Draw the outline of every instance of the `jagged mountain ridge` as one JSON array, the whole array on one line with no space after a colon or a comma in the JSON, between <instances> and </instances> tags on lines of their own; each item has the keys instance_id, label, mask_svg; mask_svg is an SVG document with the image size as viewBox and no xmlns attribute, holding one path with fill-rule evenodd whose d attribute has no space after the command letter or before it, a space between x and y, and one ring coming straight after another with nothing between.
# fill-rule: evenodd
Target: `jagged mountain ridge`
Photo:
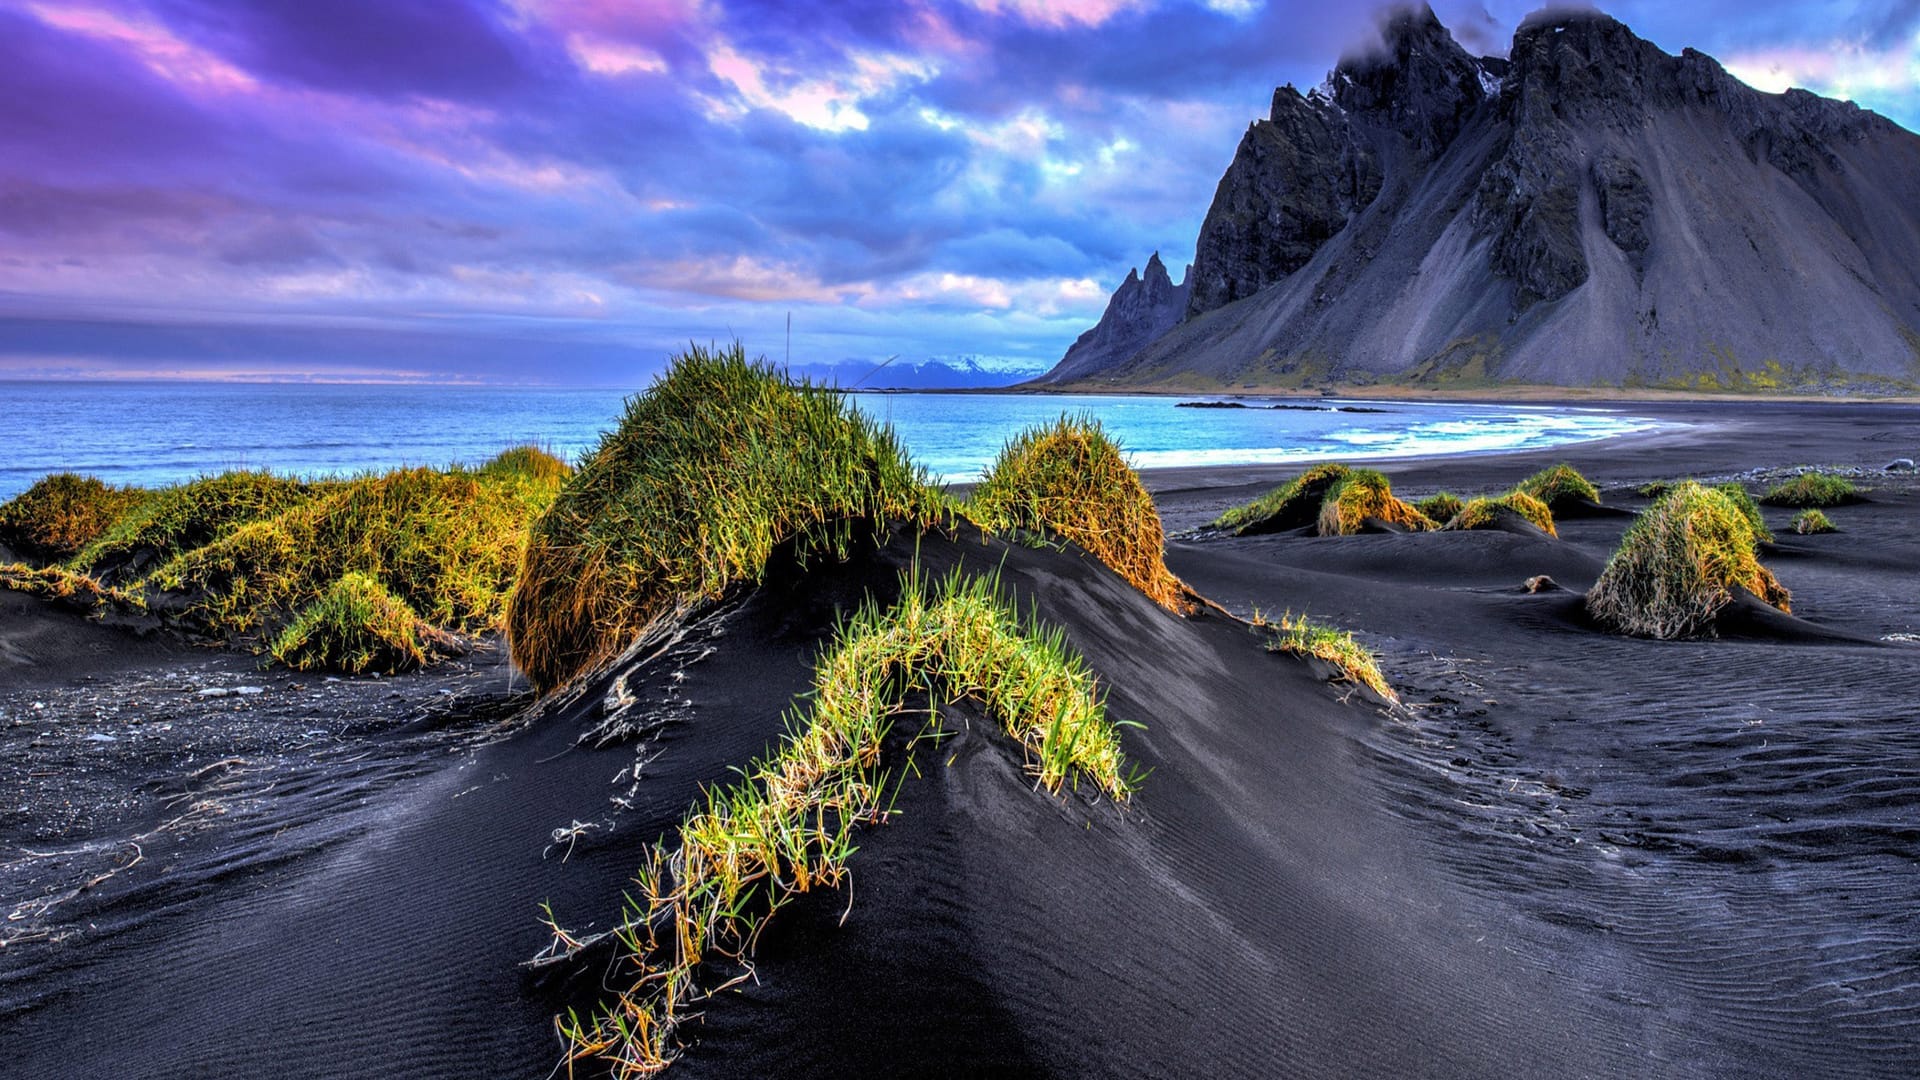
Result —
<instances>
[{"instance_id":1,"label":"jagged mountain ridge","mask_svg":"<svg viewBox=\"0 0 1920 1080\"><path fill-rule=\"evenodd\" d=\"M1153 253L1142 272L1130 269L1127 279L1116 289L1100 321L1076 340L1059 363L1048 373L1047 378L1065 380L1092 376L1128 358L1172 329L1186 314L1192 282L1191 265L1181 283L1175 286L1157 252Z\"/></svg>"},{"instance_id":2,"label":"jagged mountain ridge","mask_svg":"<svg viewBox=\"0 0 1920 1080\"><path fill-rule=\"evenodd\" d=\"M1779 96L1752 90L1692 49L1672 57L1599 12L1550 12L1522 22L1506 59L1471 57L1425 7L1398 12L1382 28L1382 48L1344 58L1317 91L1277 90L1269 117L1250 126L1219 185L1197 241L1184 317L1128 354L1096 365L1072 353L1042 383L1296 385L1389 378L1430 386L1479 380L1562 385L1757 385L1846 376L1909 384L1920 378L1920 138L1872 112L1795 89Z\"/></svg>"}]
</instances>

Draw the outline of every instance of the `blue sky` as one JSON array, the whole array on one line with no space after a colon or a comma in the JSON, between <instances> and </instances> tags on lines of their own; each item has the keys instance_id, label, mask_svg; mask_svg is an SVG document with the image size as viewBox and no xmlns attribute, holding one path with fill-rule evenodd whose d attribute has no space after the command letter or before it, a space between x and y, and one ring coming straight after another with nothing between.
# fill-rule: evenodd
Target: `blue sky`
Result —
<instances>
[{"instance_id":1,"label":"blue sky","mask_svg":"<svg viewBox=\"0 0 1920 1080\"><path fill-rule=\"evenodd\" d=\"M1281 83L1316 84L1343 50L1365 44L1380 6L1222 0L980 0L817 4L659 0L0 0L0 270L0 378L181 377L638 385L684 342L735 339L779 359L791 313L795 363L968 362L1003 371L1041 371L1098 316L1112 287L1156 248L1177 274L1239 135ZM1696 46L1764 90L1796 85L1857 100L1911 128L1920 126L1920 3L1631 2L1601 5L1669 52ZM1436 3L1441 18L1472 51L1499 53L1532 4Z\"/></svg>"}]
</instances>

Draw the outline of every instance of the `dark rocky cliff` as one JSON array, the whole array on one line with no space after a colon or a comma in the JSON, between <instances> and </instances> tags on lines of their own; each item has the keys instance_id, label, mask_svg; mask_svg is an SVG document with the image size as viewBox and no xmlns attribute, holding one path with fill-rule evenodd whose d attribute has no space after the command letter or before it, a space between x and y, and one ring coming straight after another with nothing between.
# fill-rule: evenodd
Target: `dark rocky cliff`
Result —
<instances>
[{"instance_id":1,"label":"dark rocky cliff","mask_svg":"<svg viewBox=\"0 0 1920 1080\"><path fill-rule=\"evenodd\" d=\"M1378 45L1342 59L1319 91L1277 90L1269 117L1251 125L1219 186L1198 238L1183 318L1120 355L1127 340L1115 336L1099 362L1070 352L1049 382L1287 385L1389 378L1431 384L1504 381L1573 385L1751 386L1865 379L1903 385L1920 379L1920 138L1863 109L1796 90L1775 96L1750 89L1698 51L1669 55L1598 12L1558 12L1533 16L1517 30L1508 58L1471 57L1425 7L1403 10L1383 24Z\"/></svg>"},{"instance_id":2,"label":"dark rocky cliff","mask_svg":"<svg viewBox=\"0 0 1920 1080\"><path fill-rule=\"evenodd\" d=\"M1165 334L1180 321L1187 308L1193 269L1189 267L1187 278L1175 286L1157 252L1150 257L1143 272L1133 270L1114 293L1100 321L1076 340L1059 364L1044 378L1049 382L1063 382L1093 376L1128 358Z\"/></svg>"}]
</instances>

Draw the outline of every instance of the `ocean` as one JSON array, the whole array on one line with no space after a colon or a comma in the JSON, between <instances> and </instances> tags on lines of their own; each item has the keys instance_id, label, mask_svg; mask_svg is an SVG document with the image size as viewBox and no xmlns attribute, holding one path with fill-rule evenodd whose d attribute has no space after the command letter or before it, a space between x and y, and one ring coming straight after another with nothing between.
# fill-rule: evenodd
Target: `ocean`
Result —
<instances>
[{"instance_id":1,"label":"ocean","mask_svg":"<svg viewBox=\"0 0 1920 1080\"><path fill-rule=\"evenodd\" d=\"M417 386L197 383L0 383L0 499L10 498L50 471L75 471L116 484L161 485L238 467L307 475L484 461L505 447L531 442L576 459L619 419L625 395L621 391ZM1333 457L1348 460L1541 448L1648 430L1657 422L1610 409L1364 401L1235 398L1249 408L1181 408L1179 398L1158 396L867 393L850 395L857 408L894 426L916 461L947 482L974 480L1013 433L1067 413L1095 415L1119 438L1138 467L1275 463Z\"/></svg>"}]
</instances>

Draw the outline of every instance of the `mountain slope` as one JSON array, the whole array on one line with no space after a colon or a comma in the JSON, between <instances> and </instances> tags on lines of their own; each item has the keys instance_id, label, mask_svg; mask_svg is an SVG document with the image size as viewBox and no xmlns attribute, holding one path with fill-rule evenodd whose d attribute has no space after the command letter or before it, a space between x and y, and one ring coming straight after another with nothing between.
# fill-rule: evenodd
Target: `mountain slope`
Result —
<instances>
[{"instance_id":1,"label":"mountain slope","mask_svg":"<svg viewBox=\"0 0 1920 1080\"><path fill-rule=\"evenodd\" d=\"M1423 385L1491 381L1568 385L1671 385L1740 387L1857 380L1912 384L1920 369L1920 138L1859 107L1797 91L1771 96L1744 86L1703 53L1668 55L1601 13L1555 11L1521 24L1507 59L1470 57L1424 7L1391 18L1379 49L1343 59L1320 91L1278 90L1270 117L1249 128L1201 229L1185 320L1130 355L1097 370L1056 368L1046 382L1292 385L1390 378Z\"/></svg>"}]
</instances>

